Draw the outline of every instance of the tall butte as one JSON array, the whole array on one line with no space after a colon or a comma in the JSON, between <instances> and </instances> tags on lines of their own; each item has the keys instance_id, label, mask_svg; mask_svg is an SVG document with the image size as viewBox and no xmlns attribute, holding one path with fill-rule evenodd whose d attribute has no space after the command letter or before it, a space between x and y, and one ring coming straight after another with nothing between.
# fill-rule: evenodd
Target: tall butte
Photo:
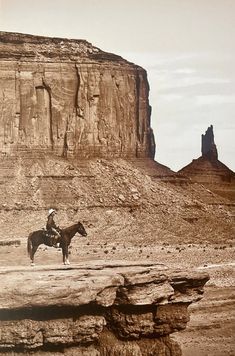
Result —
<instances>
[{"instance_id":1,"label":"tall butte","mask_svg":"<svg viewBox=\"0 0 235 356\"><path fill-rule=\"evenodd\" d=\"M189 177L194 181L202 184L208 188L211 191L224 197L234 201L235 199L235 173L231 170L224 164L218 160L218 154L216 145L214 139L213 126L211 125L202 136L201 145L201 151L202 155L198 159L194 159L191 163L180 170L179 172Z\"/></svg>"},{"instance_id":2,"label":"tall butte","mask_svg":"<svg viewBox=\"0 0 235 356\"><path fill-rule=\"evenodd\" d=\"M97 157L112 158L116 157L131 158L153 158L155 151L154 137L150 124L151 109L148 98L149 90L146 71L142 68L125 60L120 56L105 52L93 46L85 40L76 40L60 38L52 38L14 33L0 32L0 153L7 156L42 153L47 153L59 156L75 158L86 158Z\"/></svg>"}]
</instances>

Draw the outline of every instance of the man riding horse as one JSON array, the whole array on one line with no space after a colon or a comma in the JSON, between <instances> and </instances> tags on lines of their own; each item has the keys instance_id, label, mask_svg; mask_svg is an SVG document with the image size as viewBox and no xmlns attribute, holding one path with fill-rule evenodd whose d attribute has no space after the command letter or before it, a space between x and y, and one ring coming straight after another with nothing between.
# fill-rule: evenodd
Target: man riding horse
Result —
<instances>
[{"instance_id":1,"label":"man riding horse","mask_svg":"<svg viewBox=\"0 0 235 356\"><path fill-rule=\"evenodd\" d=\"M57 212L53 209L49 209L48 213L48 217L46 227L46 229L50 239L52 240L52 243L54 247L59 247L59 243L61 236L59 232L60 230L60 228L55 224L54 217L56 213Z\"/></svg>"}]
</instances>

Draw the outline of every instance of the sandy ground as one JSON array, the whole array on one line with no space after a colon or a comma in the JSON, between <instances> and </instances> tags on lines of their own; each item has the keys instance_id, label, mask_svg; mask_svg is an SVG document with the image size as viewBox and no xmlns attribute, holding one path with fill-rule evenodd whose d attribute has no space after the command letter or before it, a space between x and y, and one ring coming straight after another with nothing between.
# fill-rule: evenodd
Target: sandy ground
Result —
<instances>
[{"instance_id":1,"label":"sandy ground","mask_svg":"<svg viewBox=\"0 0 235 356\"><path fill-rule=\"evenodd\" d=\"M230 356L235 355L235 282L235 247L229 244L225 245L207 245L184 244L170 245L166 244L159 245L135 244L127 242L97 242L91 239L78 237L72 241L70 249L70 260L71 264L83 261L94 260L142 260L153 261L157 263L163 263L169 266L179 268L192 268L202 270L206 270L210 275L210 281L206 284L204 296L202 300L190 306L190 321L185 331L183 331L173 334L172 337L180 343L184 356ZM31 269L30 262L26 250L26 239L20 239L20 245L14 245L0 246L0 266L23 266L28 265ZM59 267L62 262L62 257L61 250L41 245L35 256L35 261L37 265L50 265L57 263Z\"/></svg>"}]
</instances>

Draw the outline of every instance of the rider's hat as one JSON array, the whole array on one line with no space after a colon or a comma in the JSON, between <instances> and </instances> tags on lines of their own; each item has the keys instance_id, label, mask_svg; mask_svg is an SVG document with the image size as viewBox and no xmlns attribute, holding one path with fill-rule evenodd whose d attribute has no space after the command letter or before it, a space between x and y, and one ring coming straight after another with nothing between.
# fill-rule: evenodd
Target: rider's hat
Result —
<instances>
[{"instance_id":1,"label":"rider's hat","mask_svg":"<svg viewBox=\"0 0 235 356\"><path fill-rule=\"evenodd\" d=\"M51 208L51 209L48 210L48 216L50 216L53 212L56 213L56 211L55 210Z\"/></svg>"}]
</instances>

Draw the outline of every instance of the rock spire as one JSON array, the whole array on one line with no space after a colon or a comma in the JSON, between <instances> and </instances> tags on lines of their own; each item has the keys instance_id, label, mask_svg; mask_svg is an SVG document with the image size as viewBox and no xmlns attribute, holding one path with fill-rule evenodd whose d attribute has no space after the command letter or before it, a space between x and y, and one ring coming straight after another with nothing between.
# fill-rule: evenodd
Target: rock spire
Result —
<instances>
[{"instance_id":1,"label":"rock spire","mask_svg":"<svg viewBox=\"0 0 235 356\"><path fill-rule=\"evenodd\" d=\"M214 139L213 126L211 125L202 136L202 143L201 150L202 154L199 158L195 159L189 164L180 170L179 173L180 173L191 178L193 182L196 182L204 185L205 187L218 195L228 199L234 201L235 195L235 176L234 172L230 169L218 159L217 148Z\"/></svg>"},{"instance_id":2,"label":"rock spire","mask_svg":"<svg viewBox=\"0 0 235 356\"><path fill-rule=\"evenodd\" d=\"M202 133L202 143L201 148L202 156L209 159L210 160L217 160L218 158L217 148L214 141L213 125L211 125L206 131L204 135Z\"/></svg>"}]
</instances>

